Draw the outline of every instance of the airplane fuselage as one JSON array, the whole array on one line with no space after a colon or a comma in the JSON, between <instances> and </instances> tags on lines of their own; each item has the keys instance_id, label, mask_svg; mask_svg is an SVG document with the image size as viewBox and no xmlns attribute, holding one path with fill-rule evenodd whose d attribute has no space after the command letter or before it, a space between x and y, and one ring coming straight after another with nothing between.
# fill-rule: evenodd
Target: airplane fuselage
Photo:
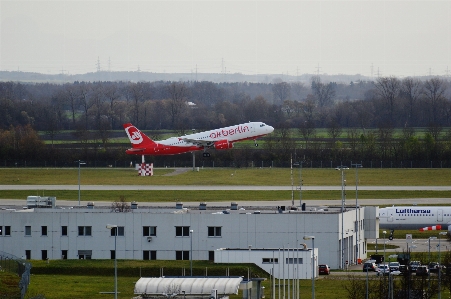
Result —
<instances>
[{"instance_id":1,"label":"airplane fuselage","mask_svg":"<svg viewBox=\"0 0 451 299\"><path fill-rule=\"evenodd\" d=\"M441 225L442 229L446 230L451 223L451 207L442 206L402 206L398 207L388 207L379 209L379 227L382 229L386 229L397 230L401 229L405 230L410 229L420 229L426 227Z\"/></svg>"},{"instance_id":2,"label":"airplane fuselage","mask_svg":"<svg viewBox=\"0 0 451 299\"><path fill-rule=\"evenodd\" d=\"M202 150L210 148L221 149L228 149L233 147L233 143L245 140L254 140L260 137L269 134L275 129L261 122L250 122L242 124L191 134L178 137L173 137L160 141L156 141L151 144L137 145L141 137L142 141L142 133L137 131L134 127L126 128L127 133L132 142L136 139L135 145L130 149L126 150L126 154L143 155L172 155Z\"/></svg>"}]
</instances>

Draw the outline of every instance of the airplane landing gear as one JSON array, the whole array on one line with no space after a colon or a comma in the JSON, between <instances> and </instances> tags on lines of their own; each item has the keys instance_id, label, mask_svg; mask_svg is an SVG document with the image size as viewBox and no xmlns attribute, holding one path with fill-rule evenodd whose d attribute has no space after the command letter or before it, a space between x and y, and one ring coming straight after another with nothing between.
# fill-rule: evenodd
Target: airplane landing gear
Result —
<instances>
[{"instance_id":1,"label":"airplane landing gear","mask_svg":"<svg viewBox=\"0 0 451 299\"><path fill-rule=\"evenodd\" d=\"M393 240L394 236L393 237L394 230L390 230L390 234L388 238L390 241Z\"/></svg>"},{"instance_id":2,"label":"airplane landing gear","mask_svg":"<svg viewBox=\"0 0 451 299\"><path fill-rule=\"evenodd\" d=\"M206 152L204 152L203 155L203 157L209 158L211 156L210 153Z\"/></svg>"},{"instance_id":3,"label":"airplane landing gear","mask_svg":"<svg viewBox=\"0 0 451 299\"><path fill-rule=\"evenodd\" d=\"M255 147L258 147L258 142L257 144L256 140L254 140Z\"/></svg>"}]
</instances>

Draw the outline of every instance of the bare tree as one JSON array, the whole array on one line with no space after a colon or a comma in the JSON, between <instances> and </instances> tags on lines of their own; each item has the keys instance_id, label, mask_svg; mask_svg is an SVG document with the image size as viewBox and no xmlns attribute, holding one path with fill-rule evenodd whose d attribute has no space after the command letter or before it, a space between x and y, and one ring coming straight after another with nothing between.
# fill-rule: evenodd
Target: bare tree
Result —
<instances>
[{"instance_id":1,"label":"bare tree","mask_svg":"<svg viewBox=\"0 0 451 299\"><path fill-rule=\"evenodd\" d=\"M273 85L272 88L273 93L279 98L281 103L282 103L288 98L290 94L291 86L286 82L281 82Z\"/></svg>"},{"instance_id":2,"label":"bare tree","mask_svg":"<svg viewBox=\"0 0 451 299\"><path fill-rule=\"evenodd\" d=\"M424 89L423 94L430 108L430 121L433 125L438 123L438 112L440 105L446 100L444 95L447 88L445 81L437 77L427 80L426 80L424 84Z\"/></svg>"},{"instance_id":3,"label":"bare tree","mask_svg":"<svg viewBox=\"0 0 451 299\"><path fill-rule=\"evenodd\" d=\"M320 77L312 77L312 91L317 101L319 109L330 105L333 103L333 99L335 96L335 89L334 84L330 83L326 84L321 82L321 81Z\"/></svg>"},{"instance_id":4,"label":"bare tree","mask_svg":"<svg viewBox=\"0 0 451 299\"><path fill-rule=\"evenodd\" d=\"M415 105L418 101L423 92L423 86L421 80L416 78L408 77L402 80L401 89L402 96L407 100L408 112L408 126L412 126L411 119L414 119L414 109Z\"/></svg>"},{"instance_id":5,"label":"bare tree","mask_svg":"<svg viewBox=\"0 0 451 299\"><path fill-rule=\"evenodd\" d=\"M171 123L173 129L176 124L176 120L186 109L188 94L188 89L184 83L175 82L170 84L167 88L168 88L168 92L170 96L170 107Z\"/></svg>"},{"instance_id":6,"label":"bare tree","mask_svg":"<svg viewBox=\"0 0 451 299\"><path fill-rule=\"evenodd\" d=\"M389 120L393 125L394 117L394 112L395 102L399 94L400 88L400 80L395 77L381 77L376 80L375 86L377 95L384 101L387 106Z\"/></svg>"},{"instance_id":7,"label":"bare tree","mask_svg":"<svg viewBox=\"0 0 451 299\"><path fill-rule=\"evenodd\" d=\"M130 206L123 195L122 194L119 198L119 201L116 201L112 203L111 207L111 211L114 212L130 212L131 209Z\"/></svg>"}]
</instances>

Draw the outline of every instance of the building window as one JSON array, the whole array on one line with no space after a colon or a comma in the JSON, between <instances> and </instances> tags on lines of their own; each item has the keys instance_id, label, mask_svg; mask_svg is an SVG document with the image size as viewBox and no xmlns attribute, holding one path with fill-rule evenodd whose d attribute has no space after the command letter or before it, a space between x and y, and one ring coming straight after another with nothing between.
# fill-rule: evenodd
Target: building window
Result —
<instances>
[{"instance_id":1,"label":"building window","mask_svg":"<svg viewBox=\"0 0 451 299\"><path fill-rule=\"evenodd\" d=\"M176 251L176 260L189 260L189 251Z\"/></svg>"},{"instance_id":2,"label":"building window","mask_svg":"<svg viewBox=\"0 0 451 299\"><path fill-rule=\"evenodd\" d=\"M179 237L189 237L189 226L176 226L176 236Z\"/></svg>"},{"instance_id":3,"label":"building window","mask_svg":"<svg viewBox=\"0 0 451 299\"><path fill-rule=\"evenodd\" d=\"M303 259L301 258L286 258L286 264L303 264Z\"/></svg>"},{"instance_id":4,"label":"building window","mask_svg":"<svg viewBox=\"0 0 451 299\"><path fill-rule=\"evenodd\" d=\"M143 235L144 237L149 236L156 236L157 227L155 226L143 226Z\"/></svg>"},{"instance_id":5,"label":"building window","mask_svg":"<svg viewBox=\"0 0 451 299\"><path fill-rule=\"evenodd\" d=\"M68 227L66 226L62 226L61 228L61 232L62 236L67 236L68 234Z\"/></svg>"},{"instance_id":6,"label":"building window","mask_svg":"<svg viewBox=\"0 0 451 299\"><path fill-rule=\"evenodd\" d=\"M221 237L221 231L222 227L208 227L208 237Z\"/></svg>"},{"instance_id":7,"label":"building window","mask_svg":"<svg viewBox=\"0 0 451 299\"><path fill-rule=\"evenodd\" d=\"M47 236L47 226L41 226L41 235L43 236Z\"/></svg>"},{"instance_id":8,"label":"building window","mask_svg":"<svg viewBox=\"0 0 451 299\"><path fill-rule=\"evenodd\" d=\"M116 257L116 251L115 250L111 250L110 253L110 257L111 259L115 259Z\"/></svg>"},{"instance_id":9,"label":"building window","mask_svg":"<svg viewBox=\"0 0 451 299\"><path fill-rule=\"evenodd\" d=\"M31 226L25 226L25 236L31 236Z\"/></svg>"},{"instance_id":10,"label":"building window","mask_svg":"<svg viewBox=\"0 0 451 299\"><path fill-rule=\"evenodd\" d=\"M145 250L144 252L143 250L143 260L156 260L156 251Z\"/></svg>"},{"instance_id":11,"label":"building window","mask_svg":"<svg viewBox=\"0 0 451 299\"><path fill-rule=\"evenodd\" d=\"M208 261L214 261L214 251L209 251L208 253L209 255L208 259L210 260Z\"/></svg>"},{"instance_id":12,"label":"building window","mask_svg":"<svg viewBox=\"0 0 451 299\"><path fill-rule=\"evenodd\" d=\"M278 264L278 258L263 258L262 261L263 264Z\"/></svg>"},{"instance_id":13,"label":"building window","mask_svg":"<svg viewBox=\"0 0 451 299\"><path fill-rule=\"evenodd\" d=\"M90 226L78 226L78 235L81 236L91 236L92 227Z\"/></svg>"},{"instance_id":14,"label":"building window","mask_svg":"<svg viewBox=\"0 0 451 299\"><path fill-rule=\"evenodd\" d=\"M78 250L78 255L79 259L91 259L92 255L92 250Z\"/></svg>"},{"instance_id":15,"label":"building window","mask_svg":"<svg viewBox=\"0 0 451 299\"><path fill-rule=\"evenodd\" d=\"M116 236L116 229L117 231L117 236L124 236L124 232L125 230L123 226L119 226L121 227L114 227L110 230L111 232L111 236Z\"/></svg>"},{"instance_id":16,"label":"building window","mask_svg":"<svg viewBox=\"0 0 451 299\"><path fill-rule=\"evenodd\" d=\"M5 231L4 235L6 236L10 236L11 234L11 226L6 226L4 227Z\"/></svg>"},{"instance_id":17,"label":"building window","mask_svg":"<svg viewBox=\"0 0 451 299\"><path fill-rule=\"evenodd\" d=\"M41 250L41 254L42 260L46 260L48 258L47 254L47 250Z\"/></svg>"},{"instance_id":18,"label":"building window","mask_svg":"<svg viewBox=\"0 0 451 299\"><path fill-rule=\"evenodd\" d=\"M27 260L30 260L31 258L31 250L25 250L25 256Z\"/></svg>"},{"instance_id":19,"label":"building window","mask_svg":"<svg viewBox=\"0 0 451 299\"><path fill-rule=\"evenodd\" d=\"M61 259L67 259L68 258L67 253L68 255L68 250L61 250Z\"/></svg>"}]
</instances>

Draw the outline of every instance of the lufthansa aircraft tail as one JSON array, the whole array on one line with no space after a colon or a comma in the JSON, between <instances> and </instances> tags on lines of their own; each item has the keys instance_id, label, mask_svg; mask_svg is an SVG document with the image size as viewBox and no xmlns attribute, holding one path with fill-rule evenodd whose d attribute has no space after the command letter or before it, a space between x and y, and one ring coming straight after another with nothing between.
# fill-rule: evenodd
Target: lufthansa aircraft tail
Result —
<instances>
[{"instance_id":1,"label":"lufthansa aircraft tail","mask_svg":"<svg viewBox=\"0 0 451 299\"><path fill-rule=\"evenodd\" d=\"M157 146L157 143L151 139L130 123L126 123L128 124L123 124L123 126L128 137L132 145L132 151L141 151L147 149L145 148L153 147Z\"/></svg>"}]
</instances>

